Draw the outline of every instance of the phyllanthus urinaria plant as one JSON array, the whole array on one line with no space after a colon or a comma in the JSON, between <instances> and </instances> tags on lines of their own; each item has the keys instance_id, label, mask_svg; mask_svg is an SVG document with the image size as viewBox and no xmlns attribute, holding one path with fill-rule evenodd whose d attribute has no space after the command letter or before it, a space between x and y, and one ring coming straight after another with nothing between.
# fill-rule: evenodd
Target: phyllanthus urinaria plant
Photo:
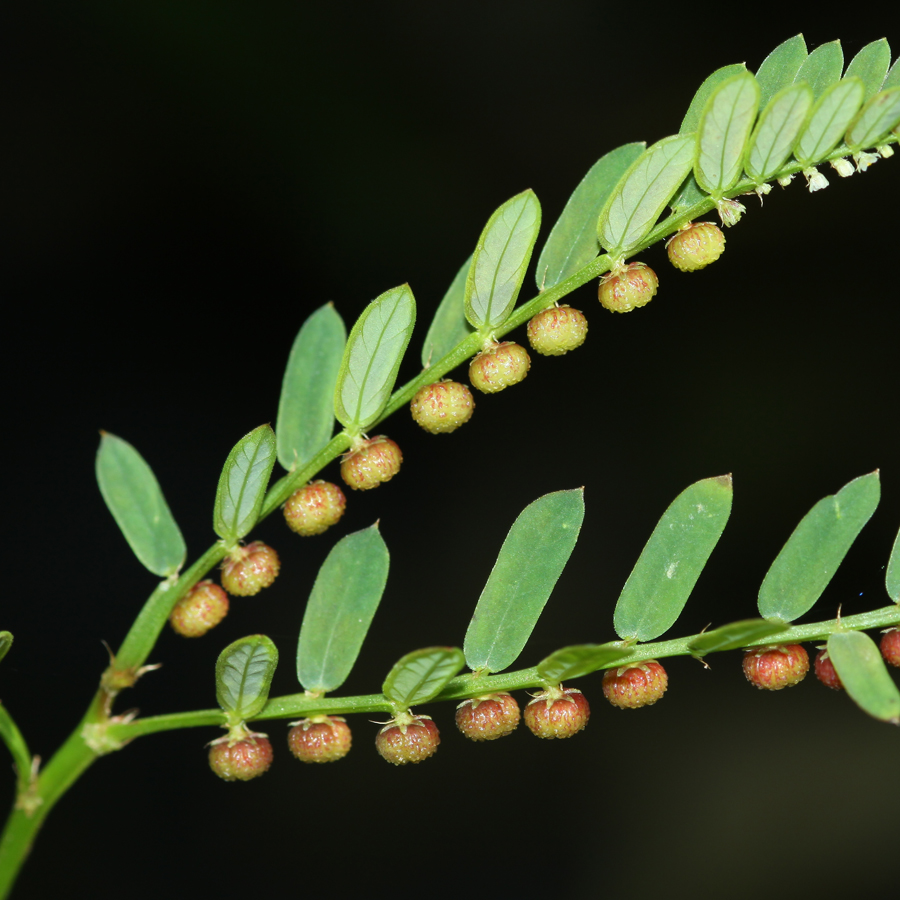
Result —
<instances>
[{"instance_id":1,"label":"phyllanthus urinaria plant","mask_svg":"<svg viewBox=\"0 0 900 900\"><path fill-rule=\"evenodd\" d=\"M213 511L214 544L188 567L185 543L152 470L133 446L103 432L96 474L105 501L137 559L160 580L102 677L87 714L57 753L40 769L6 707L0 705L0 732L16 764L18 796L0 843L0 898L8 892L41 824L70 784L96 759L152 733L203 724L225 730L208 745L209 766L223 780L247 781L266 773L286 742L293 756L305 763L335 762L350 754L353 728L370 731L362 744L398 766L432 758L452 708L458 729L475 742L575 736L588 725L592 683L619 710L641 709L661 701L670 683L662 659L740 650L749 683L769 691L797 685L809 669L807 643L821 651L813 666L821 682L844 690L869 716L900 724L900 692L886 665L900 665L900 534L886 565L887 605L862 614L802 623L880 501L879 473L861 475L814 505L786 541L758 590L758 615L681 638L659 640L674 626L728 521L733 497L730 474L702 479L682 490L661 516L614 605L614 640L562 647L531 666L513 670L579 538L585 509L583 488L559 490L536 499L516 518L496 558L461 643L413 650L396 662L377 693L346 697L338 693L355 665L385 590L390 556L376 524L341 537L326 556L307 601L296 645L296 674L302 693L269 697L279 649L264 633L239 639L220 652L213 681L219 709L145 717L112 712L118 694L139 680L166 621L180 634L198 638L214 630L233 603L249 603L301 556L289 530L279 550L248 537L259 522L281 508L289 529L306 540L338 525L350 499L336 484L316 477L334 462L351 491L370 490L402 476L400 446L374 428L402 408L427 432L448 435L470 420L475 403L468 385L445 377L470 359L468 378L490 412L493 394L520 383L531 370L529 351L504 336L527 323L527 343L540 356L562 356L585 343L589 315L559 301L596 278L601 308L619 313L640 309L656 296L661 279L636 256L662 240L675 269L692 274L720 258L726 242L720 227L699 217L715 212L725 228L740 222L746 193L762 197L802 173L811 191L826 186L825 166L844 178L892 155L900 121L900 72L884 40L864 47L846 69L836 41L809 53L800 35L778 46L753 74L742 64L719 68L700 86L677 133L651 144L628 143L603 155L581 181L545 240L534 270L537 295L517 305L541 226L541 204L527 189L495 210L431 320L421 350L421 372L400 388L395 383L416 324L416 302L408 284L392 288L371 302L349 332L331 303L307 318L293 343L283 382L275 430L264 424L236 442L221 471ZM0 659L12 645L12 635L0 631ZM279 738L273 727L280 718L290 729ZM676 695L680 662L670 665ZM276 461L285 474L271 482Z\"/></svg>"}]
</instances>

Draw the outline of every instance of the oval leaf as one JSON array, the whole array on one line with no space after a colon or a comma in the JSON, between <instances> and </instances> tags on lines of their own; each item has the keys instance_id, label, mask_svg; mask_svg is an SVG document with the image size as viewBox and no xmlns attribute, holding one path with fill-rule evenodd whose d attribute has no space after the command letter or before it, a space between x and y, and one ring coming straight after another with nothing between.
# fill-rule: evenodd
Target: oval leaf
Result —
<instances>
[{"instance_id":1,"label":"oval leaf","mask_svg":"<svg viewBox=\"0 0 900 900\"><path fill-rule=\"evenodd\" d=\"M717 198L721 198L737 181L740 175L746 146L758 111L760 90L754 76L748 72L743 72L722 83L711 95L704 110L697 133L698 140L694 168L694 175L700 188Z\"/></svg>"},{"instance_id":2,"label":"oval leaf","mask_svg":"<svg viewBox=\"0 0 900 900\"><path fill-rule=\"evenodd\" d=\"M690 642L688 646L693 655L702 657L710 653L737 649L758 644L784 631L789 627L787 623L761 619L749 619L731 623L711 631L705 632Z\"/></svg>"},{"instance_id":3,"label":"oval leaf","mask_svg":"<svg viewBox=\"0 0 900 900\"><path fill-rule=\"evenodd\" d=\"M845 79L832 86L820 97L813 110L806 128L802 132L794 153L797 160L805 167L818 163L836 147L862 104L864 92L862 82L858 79Z\"/></svg>"},{"instance_id":4,"label":"oval leaf","mask_svg":"<svg viewBox=\"0 0 900 900\"><path fill-rule=\"evenodd\" d=\"M784 42L768 55L756 73L756 77L760 87L760 107L765 108L778 92L794 82L796 75L808 56L805 41L802 35L798 35Z\"/></svg>"},{"instance_id":5,"label":"oval leaf","mask_svg":"<svg viewBox=\"0 0 900 900\"><path fill-rule=\"evenodd\" d=\"M464 644L466 662L473 670L497 672L512 664L522 651L577 541L584 515L583 488L547 494L527 506L515 521L504 542L468 627Z\"/></svg>"},{"instance_id":6,"label":"oval leaf","mask_svg":"<svg viewBox=\"0 0 900 900\"><path fill-rule=\"evenodd\" d=\"M779 93L764 110L751 137L746 153L744 167L748 175L759 185L771 180L789 158L800 135L808 120L813 104L813 96L810 87L806 83L790 85Z\"/></svg>"},{"instance_id":7,"label":"oval leaf","mask_svg":"<svg viewBox=\"0 0 900 900\"><path fill-rule=\"evenodd\" d=\"M706 78L696 92L679 129L679 134L694 134L698 129L705 109L710 98L719 86L735 76L746 72L745 64L731 64L718 69Z\"/></svg>"},{"instance_id":8,"label":"oval leaf","mask_svg":"<svg viewBox=\"0 0 900 900\"><path fill-rule=\"evenodd\" d=\"M685 179L692 167L695 143L694 134L669 136L649 147L632 165L620 181L602 210L598 223L598 237L601 245L615 258L624 257L639 244L654 225L660 213Z\"/></svg>"},{"instance_id":9,"label":"oval leaf","mask_svg":"<svg viewBox=\"0 0 900 900\"><path fill-rule=\"evenodd\" d=\"M539 230L541 218L540 204L533 191L527 190L510 199L494 212L482 233L474 252L465 287L465 315L474 328L487 333L500 326L509 317L521 288Z\"/></svg>"},{"instance_id":10,"label":"oval leaf","mask_svg":"<svg viewBox=\"0 0 900 900\"><path fill-rule=\"evenodd\" d=\"M274 433L269 425L262 425L243 437L230 452L220 476L215 503L213 527L216 533L230 546L250 532L258 520L276 455L276 441Z\"/></svg>"},{"instance_id":11,"label":"oval leaf","mask_svg":"<svg viewBox=\"0 0 900 900\"><path fill-rule=\"evenodd\" d=\"M327 303L307 318L296 337L290 353L282 384L276 426L278 460L285 469L291 470L309 462L330 439L334 428L334 390L346 340L346 330L342 319L332 304Z\"/></svg>"},{"instance_id":12,"label":"oval leaf","mask_svg":"<svg viewBox=\"0 0 900 900\"><path fill-rule=\"evenodd\" d=\"M663 515L644 548L619 597L614 614L614 628L621 639L652 640L667 631L679 616L699 576L722 533L729 517L732 501L732 480L730 475L699 480L679 494Z\"/></svg>"},{"instance_id":13,"label":"oval leaf","mask_svg":"<svg viewBox=\"0 0 900 900\"><path fill-rule=\"evenodd\" d=\"M816 602L830 581L853 542L876 508L880 497L879 473L875 472L852 480L836 494L827 496L818 502L804 517L791 535L767 573L760 590L758 604L760 615L790 622L806 613Z\"/></svg>"},{"instance_id":14,"label":"oval leaf","mask_svg":"<svg viewBox=\"0 0 900 900\"><path fill-rule=\"evenodd\" d=\"M840 80L843 69L843 55L839 41L834 41L819 46L809 55L799 69L795 78L795 82L805 82L809 84L816 99L820 98L828 88Z\"/></svg>"},{"instance_id":15,"label":"oval leaf","mask_svg":"<svg viewBox=\"0 0 900 900\"><path fill-rule=\"evenodd\" d=\"M849 696L867 713L877 719L900 725L900 692L887 669L877 646L872 639L862 632L853 631L832 633L827 642L827 650L836 671Z\"/></svg>"},{"instance_id":16,"label":"oval leaf","mask_svg":"<svg viewBox=\"0 0 900 900\"><path fill-rule=\"evenodd\" d=\"M900 531L898 531L892 549L887 568L885 580L886 589L889 597L894 603L900 603Z\"/></svg>"},{"instance_id":17,"label":"oval leaf","mask_svg":"<svg viewBox=\"0 0 900 900\"><path fill-rule=\"evenodd\" d=\"M545 683L556 685L565 680L582 676L602 668L610 667L610 664L620 660L625 660L634 653L634 648L626 646L621 642L610 642L605 644L596 645L590 644L569 646L556 651L538 664L537 669L538 675Z\"/></svg>"},{"instance_id":18,"label":"oval leaf","mask_svg":"<svg viewBox=\"0 0 900 900\"><path fill-rule=\"evenodd\" d=\"M8 652L12 645L13 641L13 635L8 631L0 631L0 660L2 660Z\"/></svg>"},{"instance_id":19,"label":"oval leaf","mask_svg":"<svg viewBox=\"0 0 900 900\"><path fill-rule=\"evenodd\" d=\"M361 433L377 419L387 403L394 385L403 355L408 345L415 323L416 311L414 297L408 285L402 285L384 293L372 301L354 325L346 345L335 391L335 415L350 433Z\"/></svg>"},{"instance_id":20,"label":"oval leaf","mask_svg":"<svg viewBox=\"0 0 900 900\"><path fill-rule=\"evenodd\" d=\"M388 575L389 552L375 524L369 528L345 536L334 546L319 571L307 604L300 632L297 653L297 672L300 683L307 691L324 692L333 691L342 685L351 672L382 596Z\"/></svg>"},{"instance_id":21,"label":"oval leaf","mask_svg":"<svg viewBox=\"0 0 900 900\"><path fill-rule=\"evenodd\" d=\"M223 650L216 663L216 688L217 702L228 715L229 724L235 724L252 718L262 710L267 701L272 679L278 662L278 652L273 642L265 635L254 635L239 639Z\"/></svg>"},{"instance_id":22,"label":"oval leaf","mask_svg":"<svg viewBox=\"0 0 900 900\"><path fill-rule=\"evenodd\" d=\"M427 702L439 694L450 680L458 674L465 664L463 652L459 648L447 647L433 647L415 651L406 655L397 662L388 675L383 686L383 695L398 709L407 709L414 705Z\"/></svg>"},{"instance_id":23,"label":"oval leaf","mask_svg":"<svg viewBox=\"0 0 900 900\"><path fill-rule=\"evenodd\" d=\"M465 317L465 287L472 257L470 256L460 269L444 296L435 314L422 347L421 360L423 368L427 368L450 352L463 340L471 334L472 330Z\"/></svg>"},{"instance_id":24,"label":"oval leaf","mask_svg":"<svg viewBox=\"0 0 900 900\"><path fill-rule=\"evenodd\" d=\"M96 477L103 498L129 545L141 563L154 574L167 577L177 573L186 558L186 546L152 470L133 446L112 434L101 432L101 440L96 461Z\"/></svg>"},{"instance_id":25,"label":"oval leaf","mask_svg":"<svg viewBox=\"0 0 900 900\"><path fill-rule=\"evenodd\" d=\"M887 40L882 38L863 47L854 57L848 66L844 77L856 76L863 82L865 89L865 99L869 99L881 90L890 65L890 48Z\"/></svg>"},{"instance_id":26,"label":"oval leaf","mask_svg":"<svg viewBox=\"0 0 900 900\"><path fill-rule=\"evenodd\" d=\"M851 150L857 152L863 149L877 146L900 121L900 86L876 95L862 108L849 127L845 139Z\"/></svg>"},{"instance_id":27,"label":"oval leaf","mask_svg":"<svg viewBox=\"0 0 900 900\"><path fill-rule=\"evenodd\" d=\"M591 262L599 253L596 231L596 221L606 201L624 173L647 146L642 141L621 146L603 156L595 163L576 188L566 204L562 214L551 230L538 261L535 277L539 290L545 290L564 280Z\"/></svg>"}]
</instances>

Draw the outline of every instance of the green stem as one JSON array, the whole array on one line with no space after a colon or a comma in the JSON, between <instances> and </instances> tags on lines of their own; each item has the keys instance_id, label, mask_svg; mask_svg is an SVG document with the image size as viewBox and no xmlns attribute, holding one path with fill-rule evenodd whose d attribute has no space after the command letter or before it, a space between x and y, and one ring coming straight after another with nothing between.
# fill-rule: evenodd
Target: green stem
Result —
<instances>
[{"instance_id":1,"label":"green stem","mask_svg":"<svg viewBox=\"0 0 900 900\"><path fill-rule=\"evenodd\" d=\"M32 757L24 737L13 718L6 708L0 702L0 737L6 745L12 755L17 775L17 793L21 794L31 786L31 779Z\"/></svg>"}]
</instances>

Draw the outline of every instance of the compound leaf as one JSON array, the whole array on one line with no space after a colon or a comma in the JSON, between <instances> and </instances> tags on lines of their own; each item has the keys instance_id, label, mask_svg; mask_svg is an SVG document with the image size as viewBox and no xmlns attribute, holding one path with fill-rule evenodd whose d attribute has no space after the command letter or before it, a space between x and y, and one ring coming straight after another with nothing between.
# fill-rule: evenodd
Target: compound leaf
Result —
<instances>
[{"instance_id":1,"label":"compound leaf","mask_svg":"<svg viewBox=\"0 0 900 900\"><path fill-rule=\"evenodd\" d=\"M382 689L384 695L396 708L407 709L414 705L427 702L439 694L450 680L458 674L465 664L463 652L459 648L447 647L432 647L410 652L398 661L387 676Z\"/></svg>"},{"instance_id":2,"label":"compound leaf","mask_svg":"<svg viewBox=\"0 0 900 900\"><path fill-rule=\"evenodd\" d=\"M229 724L235 724L252 718L262 710L267 701L271 683L278 660L278 652L273 642L265 635L254 635L239 639L223 650L216 663L216 692L218 704L228 714Z\"/></svg>"},{"instance_id":3,"label":"compound leaf","mask_svg":"<svg viewBox=\"0 0 900 900\"><path fill-rule=\"evenodd\" d=\"M828 637L827 651L841 682L849 695L865 712L877 719L900 725L900 693L885 665L878 647L868 635L857 631L839 631Z\"/></svg>"},{"instance_id":4,"label":"compound leaf","mask_svg":"<svg viewBox=\"0 0 900 900\"><path fill-rule=\"evenodd\" d=\"M464 298L466 281L471 264L471 255L459 270L444 296L433 318L422 347L421 360L423 368L428 368L434 361L439 360L473 332L466 319Z\"/></svg>"},{"instance_id":5,"label":"compound leaf","mask_svg":"<svg viewBox=\"0 0 900 900\"><path fill-rule=\"evenodd\" d=\"M791 38L781 44L767 56L756 73L756 77L760 87L760 107L765 108L776 94L794 81L800 68L806 60L808 55L804 38L801 34Z\"/></svg>"}]
</instances>

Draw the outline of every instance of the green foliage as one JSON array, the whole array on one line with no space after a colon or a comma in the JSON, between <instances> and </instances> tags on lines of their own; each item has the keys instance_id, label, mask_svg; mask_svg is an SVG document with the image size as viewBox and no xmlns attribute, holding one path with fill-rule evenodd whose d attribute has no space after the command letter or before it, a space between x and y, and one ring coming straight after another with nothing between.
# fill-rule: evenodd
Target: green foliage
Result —
<instances>
[{"instance_id":1,"label":"green foliage","mask_svg":"<svg viewBox=\"0 0 900 900\"><path fill-rule=\"evenodd\" d=\"M760 86L760 105L764 110L773 98L786 87L793 84L800 69L808 57L805 41L802 35L797 35L782 43L767 56L755 74Z\"/></svg>"},{"instance_id":2,"label":"green foliage","mask_svg":"<svg viewBox=\"0 0 900 900\"><path fill-rule=\"evenodd\" d=\"M590 644L569 646L556 651L537 664L537 673L543 682L550 685L556 685L565 680L579 677L599 669L612 667L615 663L626 661L634 652L634 648L617 641L598 645Z\"/></svg>"},{"instance_id":3,"label":"green foliage","mask_svg":"<svg viewBox=\"0 0 900 900\"><path fill-rule=\"evenodd\" d=\"M865 99L867 100L881 90L890 64L890 48L886 39L882 38L863 47L850 62L845 73L845 77L859 77L865 87Z\"/></svg>"},{"instance_id":4,"label":"green foliage","mask_svg":"<svg viewBox=\"0 0 900 900\"><path fill-rule=\"evenodd\" d=\"M788 629L788 624L776 621L761 619L749 619L730 623L710 631L706 631L689 642L688 646L691 652L700 658L710 653L738 649L762 643Z\"/></svg>"},{"instance_id":5,"label":"green foliage","mask_svg":"<svg viewBox=\"0 0 900 900\"><path fill-rule=\"evenodd\" d=\"M775 95L760 117L745 151L744 169L758 186L771 180L790 156L800 134L808 120L813 103L813 94L807 83L788 85Z\"/></svg>"},{"instance_id":6,"label":"green foliage","mask_svg":"<svg viewBox=\"0 0 900 900\"><path fill-rule=\"evenodd\" d=\"M900 531L899 529L892 548L886 571L885 582L887 592L890 599L896 603L900 603Z\"/></svg>"},{"instance_id":7,"label":"green foliage","mask_svg":"<svg viewBox=\"0 0 900 900\"><path fill-rule=\"evenodd\" d=\"M845 79L829 87L821 96L814 107L808 123L802 132L794 152L795 157L805 168L813 165L833 150L841 139L862 104L865 89L860 79Z\"/></svg>"},{"instance_id":8,"label":"green foliage","mask_svg":"<svg viewBox=\"0 0 900 900\"><path fill-rule=\"evenodd\" d=\"M866 147L878 146L900 119L900 86L885 91L871 98L861 110L848 128L845 140L850 150L857 153Z\"/></svg>"},{"instance_id":9,"label":"green foliage","mask_svg":"<svg viewBox=\"0 0 900 900\"><path fill-rule=\"evenodd\" d=\"M400 659L394 666L386 678L382 688L383 694L392 704L397 711L405 710L415 705L427 702L437 696L449 682L465 666L465 659L461 649L450 647L432 647L411 652Z\"/></svg>"},{"instance_id":10,"label":"green foliage","mask_svg":"<svg viewBox=\"0 0 900 900\"><path fill-rule=\"evenodd\" d=\"M819 46L808 56L800 67L795 77L795 83L805 82L809 84L817 101L831 85L832 86L840 79L843 66L843 55L839 41L834 41Z\"/></svg>"},{"instance_id":11,"label":"green foliage","mask_svg":"<svg viewBox=\"0 0 900 900\"><path fill-rule=\"evenodd\" d=\"M13 640L13 635L8 631L0 631L0 662L4 658L12 646Z\"/></svg>"},{"instance_id":12,"label":"green foliage","mask_svg":"<svg viewBox=\"0 0 900 900\"><path fill-rule=\"evenodd\" d=\"M254 717L262 710L267 701L271 683L278 661L278 651L272 640L264 635L254 635L237 640L223 650L216 663L216 694L218 703L227 716L229 725L234 725Z\"/></svg>"},{"instance_id":13,"label":"green foliage","mask_svg":"<svg viewBox=\"0 0 900 900\"><path fill-rule=\"evenodd\" d=\"M423 368L429 368L434 361L441 359L449 353L473 331L465 316L464 300L466 283L472 260L471 255L459 270L437 309L427 333L421 350L421 361Z\"/></svg>"},{"instance_id":14,"label":"green foliage","mask_svg":"<svg viewBox=\"0 0 900 900\"><path fill-rule=\"evenodd\" d=\"M888 672L877 646L868 635L857 631L837 631L828 638L827 650L837 673L848 694L866 713L880 720L900 725L900 692Z\"/></svg>"}]
</instances>

